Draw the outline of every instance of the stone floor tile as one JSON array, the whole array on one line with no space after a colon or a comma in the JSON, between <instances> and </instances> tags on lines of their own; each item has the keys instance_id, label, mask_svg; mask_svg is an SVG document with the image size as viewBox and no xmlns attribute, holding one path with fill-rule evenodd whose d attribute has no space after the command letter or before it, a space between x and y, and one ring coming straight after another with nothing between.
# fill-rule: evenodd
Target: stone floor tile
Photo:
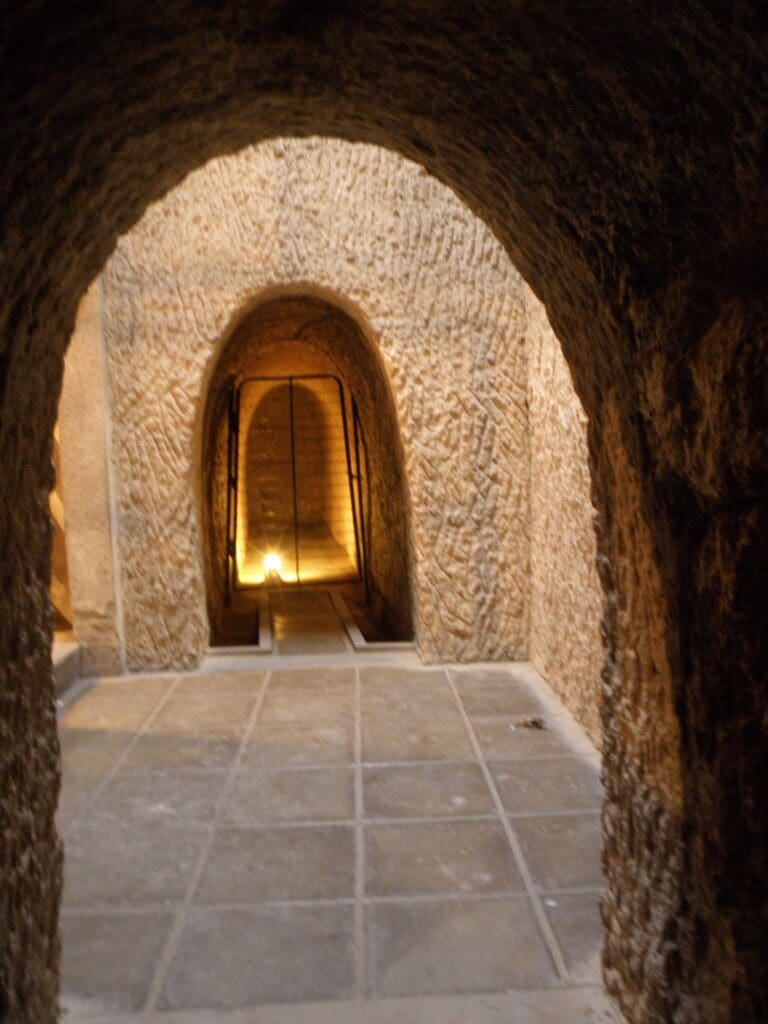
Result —
<instances>
[{"instance_id":1,"label":"stone floor tile","mask_svg":"<svg viewBox=\"0 0 768 1024\"><path fill-rule=\"evenodd\" d=\"M169 676L131 679L125 681L97 683L80 698L61 716L61 728L65 730L75 729L116 731L133 733L139 728L177 679Z\"/></svg>"},{"instance_id":2,"label":"stone floor tile","mask_svg":"<svg viewBox=\"0 0 768 1024\"><path fill-rule=\"evenodd\" d=\"M490 992L508 989L539 989L557 986L558 979L525 898L503 898L482 900L401 901L369 904L366 908L369 994L375 996L403 996L421 994Z\"/></svg>"},{"instance_id":3,"label":"stone floor tile","mask_svg":"<svg viewBox=\"0 0 768 1024\"><path fill-rule=\"evenodd\" d=\"M362 722L362 738L363 760L368 763L431 760L445 760L468 761L473 760L473 750L458 712L451 717L446 714L433 714L422 707L418 714L409 715L400 713L396 708L380 708L368 713L364 707Z\"/></svg>"},{"instance_id":4,"label":"stone floor tile","mask_svg":"<svg viewBox=\"0 0 768 1024\"><path fill-rule=\"evenodd\" d=\"M526 716L514 715L481 719L477 718L472 719L472 725L484 757L487 761L500 760L513 760L522 758L555 755L567 755L572 752L557 728L553 727L547 717L543 715L544 729L528 728L519 724Z\"/></svg>"},{"instance_id":5,"label":"stone floor tile","mask_svg":"<svg viewBox=\"0 0 768 1024\"><path fill-rule=\"evenodd\" d=\"M334 630L340 633L342 629L341 621L330 599L324 594L324 600L315 602L315 605L298 606L285 610L271 601L272 625L272 634L281 630L290 630L297 633L301 626L305 624L309 626L314 625L320 627L325 631L330 632Z\"/></svg>"},{"instance_id":6,"label":"stone floor tile","mask_svg":"<svg viewBox=\"0 0 768 1024\"><path fill-rule=\"evenodd\" d=\"M601 887L603 883L601 868L601 856L602 834L600 815L596 813L581 813L536 817L514 818L513 826L522 846L525 857L535 883L543 889L563 889L583 887Z\"/></svg>"},{"instance_id":7,"label":"stone floor tile","mask_svg":"<svg viewBox=\"0 0 768 1024\"><path fill-rule=\"evenodd\" d=\"M308 625L300 630L290 632L276 628L273 634L273 639L276 644L278 652L285 655L342 653L347 651L347 644L343 636L330 634L321 628L313 629Z\"/></svg>"},{"instance_id":8,"label":"stone floor tile","mask_svg":"<svg viewBox=\"0 0 768 1024\"><path fill-rule=\"evenodd\" d=\"M574 757L540 760L523 760L507 762L491 762L490 770L505 809L512 813L540 812L576 810L597 810L601 807L603 797L598 770L590 762Z\"/></svg>"},{"instance_id":9,"label":"stone floor tile","mask_svg":"<svg viewBox=\"0 0 768 1024\"><path fill-rule=\"evenodd\" d=\"M287 618L278 613L272 613L272 635L279 652L283 654L306 654L345 652L349 649L341 623L331 605L331 611L325 615L313 614L297 615Z\"/></svg>"},{"instance_id":10,"label":"stone floor tile","mask_svg":"<svg viewBox=\"0 0 768 1024\"><path fill-rule=\"evenodd\" d=\"M354 668L322 667L293 669L278 669L273 671L270 677L268 693L305 693L334 691L338 692L353 691L355 680L355 672Z\"/></svg>"},{"instance_id":11,"label":"stone floor tile","mask_svg":"<svg viewBox=\"0 0 768 1024\"><path fill-rule=\"evenodd\" d=\"M83 729L71 727L60 727L59 733L62 753L62 770L67 778L73 780L102 779L114 766L137 735L137 731L105 728L101 729Z\"/></svg>"},{"instance_id":12,"label":"stone floor tile","mask_svg":"<svg viewBox=\"0 0 768 1024\"><path fill-rule=\"evenodd\" d=\"M443 670L431 670L385 667L372 667L360 669L361 691L361 699L363 708L395 705L402 708L422 707L425 700L442 702L446 707L453 707L453 700L448 680Z\"/></svg>"},{"instance_id":13,"label":"stone floor tile","mask_svg":"<svg viewBox=\"0 0 768 1024\"><path fill-rule=\"evenodd\" d=\"M228 828L218 832L195 896L196 903L251 903L284 900L309 900L346 898L354 895L354 831L350 826L322 826L254 829Z\"/></svg>"},{"instance_id":14,"label":"stone floor tile","mask_svg":"<svg viewBox=\"0 0 768 1024\"><path fill-rule=\"evenodd\" d=\"M350 764L354 759L353 724L351 720L321 725L310 725L299 722L277 725L258 724L244 746L242 762L243 766L296 766L316 764Z\"/></svg>"},{"instance_id":15,"label":"stone floor tile","mask_svg":"<svg viewBox=\"0 0 768 1024\"><path fill-rule=\"evenodd\" d=\"M99 783L99 778L76 778L68 773L63 773L58 798L56 814L57 828L61 831L65 831L78 817L88 805L97 790Z\"/></svg>"},{"instance_id":16,"label":"stone floor tile","mask_svg":"<svg viewBox=\"0 0 768 1024\"><path fill-rule=\"evenodd\" d=\"M285 770L254 772L246 769L236 777L223 812L224 825L248 826L252 824L309 820L326 821L353 819L355 813L354 778L351 768L315 768L304 770Z\"/></svg>"},{"instance_id":17,"label":"stone floor tile","mask_svg":"<svg viewBox=\"0 0 768 1024\"><path fill-rule=\"evenodd\" d=\"M273 613L292 616L304 614L311 614L328 615L333 611L334 607L327 591L309 590L299 590L290 588L270 591L270 606Z\"/></svg>"},{"instance_id":18,"label":"stone floor tile","mask_svg":"<svg viewBox=\"0 0 768 1024\"><path fill-rule=\"evenodd\" d=\"M341 621L328 593L297 593L281 596L273 592L270 596L271 615L273 636L283 633L301 634L303 627L307 627L323 636L332 636L345 637Z\"/></svg>"},{"instance_id":19,"label":"stone floor tile","mask_svg":"<svg viewBox=\"0 0 768 1024\"><path fill-rule=\"evenodd\" d=\"M172 827L194 823L208 824L213 816L216 804L222 792L226 778L225 770L211 771L192 770L139 771L122 769L102 792L88 812L88 819L91 824L98 822L105 828L112 827L140 830L147 824L157 824Z\"/></svg>"},{"instance_id":20,"label":"stone floor tile","mask_svg":"<svg viewBox=\"0 0 768 1024\"><path fill-rule=\"evenodd\" d=\"M464 728L461 717L452 694L447 689L419 695L414 693L381 695L361 693L361 711L363 721L372 721L379 717L396 719L400 722L423 726L428 726L440 722L456 722Z\"/></svg>"},{"instance_id":21,"label":"stone floor tile","mask_svg":"<svg viewBox=\"0 0 768 1024\"><path fill-rule=\"evenodd\" d=\"M175 902L183 897L199 855L210 834L209 829L199 825L178 826L172 829L162 822L146 822L139 828L125 827L121 828L85 821L67 841L64 871L64 907L92 907L96 905L139 904L151 902Z\"/></svg>"},{"instance_id":22,"label":"stone floor tile","mask_svg":"<svg viewBox=\"0 0 768 1024\"><path fill-rule=\"evenodd\" d=\"M545 910L564 956L567 968L575 984L601 984L601 957L603 941L603 928L600 913L600 893L581 893L559 894L544 898Z\"/></svg>"},{"instance_id":23,"label":"stone floor tile","mask_svg":"<svg viewBox=\"0 0 768 1024\"><path fill-rule=\"evenodd\" d=\"M466 669L451 674L466 712L469 717L516 716L538 716L544 714L544 706L528 685L513 673L506 671L479 669Z\"/></svg>"},{"instance_id":24,"label":"stone floor tile","mask_svg":"<svg viewBox=\"0 0 768 1024\"><path fill-rule=\"evenodd\" d=\"M446 677L444 671L438 668L406 667L387 665L361 667L360 672L361 687L365 690L370 690L376 688L392 691L400 689L412 689L421 692L428 686L437 684L442 688L446 683Z\"/></svg>"},{"instance_id":25,"label":"stone floor tile","mask_svg":"<svg viewBox=\"0 0 768 1024\"><path fill-rule=\"evenodd\" d=\"M354 911L352 905L327 905L319 907L267 907L218 910L195 908L190 913L160 1001L161 1009L207 1007L225 1009L258 1004L351 998L354 994Z\"/></svg>"},{"instance_id":26,"label":"stone floor tile","mask_svg":"<svg viewBox=\"0 0 768 1024\"><path fill-rule=\"evenodd\" d=\"M65 1004L71 1003L82 1016L109 1011L128 1011L141 1009L149 992L158 958L173 922L171 913L75 914L63 913L62 918L62 996ZM76 1020L71 1013L65 1019Z\"/></svg>"},{"instance_id":27,"label":"stone floor tile","mask_svg":"<svg viewBox=\"0 0 768 1024\"><path fill-rule=\"evenodd\" d=\"M366 897L449 893L503 892L522 889L523 885L502 827L497 820L450 821L366 826L365 833L366 873L365 890Z\"/></svg>"},{"instance_id":28,"label":"stone floor tile","mask_svg":"<svg viewBox=\"0 0 768 1024\"><path fill-rule=\"evenodd\" d=\"M476 764L420 764L386 767L366 767L363 772L363 796L365 816L371 818L405 818L459 816L490 813L494 811L493 800L480 767Z\"/></svg>"},{"instance_id":29,"label":"stone floor tile","mask_svg":"<svg viewBox=\"0 0 768 1024\"><path fill-rule=\"evenodd\" d=\"M296 672L284 671L274 673L259 715L259 722L266 725L275 725L297 723L308 725L326 725L352 719L354 712L354 677L352 673L314 672L300 671Z\"/></svg>"},{"instance_id":30,"label":"stone floor tile","mask_svg":"<svg viewBox=\"0 0 768 1024\"><path fill-rule=\"evenodd\" d=\"M215 693L190 693L177 691L165 703L147 731L152 735L163 735L201 739L228 739L241 736L248 722L257 694L251 691L232 693L221 696Z\"/></svg>"},{"instance_id":31,"label":"stone floor tile","mask_svg":"<svg viewBox=\"0 0 768 1024\"><path fill-rule=\"evenodd\" d=\"M354 669L308 668L275 671L270 677L259 720L246 741L224 812L223 828L211 836L212 810L234 761L265 676L262 672L188 674L182 677L144 736L137 731L174 681L171 677L125 680L91 701L79 724L61 723L64 775L59 821L66 825L64 1003L73 1019L128 1022L142 1005L174 910L182 901L203 848L214 839L156 1016L185 1022L239 1006L273 1008L288 1020L317 1004L319 1021L328 1006L339 1006L339 1020L350 1019L348 1009L383 1007L381 1021L400 1020L402 1000L493 1000L487 993L511 988L544 990L558 983L526 901L521 879L443 670L373 666L361 669L363 758L365 917L369 994L387 1002L330 1003L354 997L355 829L348 823L354 812ZM570 997L599 990L599 951L602 934L597 902L600 838L598 780L592 765L572 756L572 743L531 697L513 669L451 669L528 863L576 986L552 1020L582 1021ZM518 718L540 716L551 727L541 731L509 728ZM91 807L88 802L124 753L126 760ZM389 817L405 819L401 825L375 823Z\"/></svg>"},{"instance_id":32,"label":"stone floor tile","mask_svg":"<svg viewBox=\"0 0 768 1024\"><path fill-rule=\"evenodd\" d=\"M158 731L143 735L131 749L125 761L124 768L150 770L198 768L213 769L224 769L229 767L236 756L241 740L237 734L227 739L223 738L212 739L204 736L193 737L168 734L164 735Z\"/></svg>"},{"instance_id":33,"label":"stone floor tile","mask_svg":"<svg viewBox=\"0 0 768 1024\"><path fill-rule=\"evenodd\" d=\"M199 696L217 696L222 699L244 695L257 696L263 684L266 672L249 669L241 671L186 673L181 675L175 693Z\"/></svg>"}]
</instances>

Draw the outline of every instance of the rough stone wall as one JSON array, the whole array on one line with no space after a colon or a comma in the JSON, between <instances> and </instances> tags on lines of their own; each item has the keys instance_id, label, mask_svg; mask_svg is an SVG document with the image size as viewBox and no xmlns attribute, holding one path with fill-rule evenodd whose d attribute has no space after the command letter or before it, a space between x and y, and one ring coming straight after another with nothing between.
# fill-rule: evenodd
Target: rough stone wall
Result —
<instances>
[{"instance_id":1,"label":"rough stone wall","mask_svg":"<svg viewBox=\"0 0 768 1024\"><path fill-rule=\"evenodd\" d=\"M105 362L102 340L99 286L96 281L83 297L65 363L65 371L58 419L61 441L61 465L63 497L66 511L66 536L71 595L76 636L81 645L82 674L115 674L121 670L122 649L118 605L120 588L115 586L109 463L112 451L108 441L108 410L106 398Z\"/></svg>"},{"instance_id":2,"label":"rough stone wall","mask_svg":"<svg viewBox=\"0 0 768 1024\"><path fill-rule=\"evenodd\" d=\"M570 372L541 302L526 288L526 337L528 354L531 479L531 589L530 658L597 745L601 746L601 678L604 656L600 632L603 596L596 565L597 551L588 461L586 416L573 388Z\"/></svg>"},{"instance_id":3,"label":"rough stone wall","mask_svg":"<svg viewBox=\"0 0 768 1024\"><path fill-rule=\"evenodd\" d=\"M195 468L201 406L214 359L233 322L266 288L300 284L332 291L360 312L371 331L391 383L404 451L411 507L416 599L415 635L424 660L468 660L523 656L527 651L529 550L526 382L521 281L495 238L452 193L417 166L387 151L334 140L278 140L215 162L193 174L122 239L104 274L106 344L109 359L126 652L131 669L195 665L208 641Z\"/></svg>"},{"instance_id":4,"label":"rough stone wall","mask_svg":"<svg viewBox=\"0 0 768 1024\"><path fill-rule=\"evenodd\" d=\"M48 605L50 449L65 352L80 297L115 245L148 205L209 158L279 135L326 134L388 146L419 162L451 186L494 231L547 309L588 417L609 656L604 706L607 976L632 1024L763 1024L768 997L766 878L768 844L768 651L764 597L768 566L768 451L765 447L768 339L764 250L768 227L768 50L761 4L608 2L499 5L498 0L468 0L467 4L243 2L79 3L22 0L6 7L0 42L0 153L0 549L3 553L0 599L0 1019L48 1024L56 1020L58 848L53 821L58 777Z\"/></svg>"}]
</instances>

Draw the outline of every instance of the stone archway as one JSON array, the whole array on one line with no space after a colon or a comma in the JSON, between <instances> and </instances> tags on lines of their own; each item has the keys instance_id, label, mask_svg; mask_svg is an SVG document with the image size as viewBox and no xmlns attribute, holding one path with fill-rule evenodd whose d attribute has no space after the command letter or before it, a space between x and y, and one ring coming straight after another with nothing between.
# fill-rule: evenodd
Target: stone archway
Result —
<instances>
[{"instance_id":1,"label":"stone archway","mask_svg":"<svg viewBox=\"0 0 768 1024\"><path fill-rule=\"evenodd\" d=\"M334 320L342 349L370 352L371 379L386 381L399 425L409 490L416 498L412 549L416 566L419 649L425 660L482 660L526 656L529 626L529 502L526 323L531 298L499 243L450 191L410 161L382 148L315 137L273 140L206 164L154 205L121 240L100 277L102 337L91 341L104 348L109 397L116 582L121 594L119 625L124 663L132 670L191 667L204 655L209 636L202 562L198 466L207 384L221 350L253 308L278 296L312 296L338 308ZM64 400L70 407L88 403L87 391L74 401L75 381L65 373Z\"/></svg>"},{"instance_id":2,"label":"stone archway","mask_svg":"<svg viewBox=\"0 0 768 1024\"><path fill-rule=\"evenodd\" d=\"M413 634L411 503L408 495L401 436L390 385L380 355L351 316L326 299L293 291L259 301L241 320L219 354L210 379L202 433L202 492L201 513L209 623L215 637L217 620L224 606L226 551L226 491L221 477L226 474L227 409L229 384L255 376L283 379L292 374L300 381L304 375L334 376L344 388L347 430L353 430L352 416L358 417L365 448L368 473L366 568L371 599L395 639L410 639ZM278 407L286 405L286 383L261 396L265 405L277 398ZM249 423L255 413L251 407Z\"/></svg>"},{"instance_id":3,"label":"stone archway","mask_svg":"<svg viewBox=\"0 0 768 1024\"><path fill-rule=\"evenodd\" d=\"M503 12L489 0L460 10L397 5L267 4L133 5L116 13L103 5L20 5L7 17L3 42L4 152L9 154L0 183L6 243L0 297L2 407L0 528L5 554L1 605L3 834L0 848L5 926L0 955L0 1009L7 1019L54 1020L58 951L55 929L60 857L53 822L58 772L49 660L50 620L48 605L50 447L64 351L78 299L115 242L146 206L206 158L276 134L332 133L396 148L444 179L491 225L548 309L590 420L594 489L601 516L601 568L611 611L606 620L607 979L633 1021L758 1021L768 994L762 937L766 916L754 898L765 886L767 748L764 729L768 654L762 607L768 552L764 402L768 316L762 258L768 207L764 169L766 51L760 11L712 4L650 12L644 4L530 7Z\"/></svg>"}]
</instances>

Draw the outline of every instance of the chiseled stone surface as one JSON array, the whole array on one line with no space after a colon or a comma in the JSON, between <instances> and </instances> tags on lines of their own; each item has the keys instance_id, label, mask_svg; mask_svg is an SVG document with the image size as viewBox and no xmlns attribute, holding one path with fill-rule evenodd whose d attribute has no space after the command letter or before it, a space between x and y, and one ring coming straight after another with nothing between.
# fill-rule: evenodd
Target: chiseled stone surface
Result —
<instances>
[{"instance_id":1,"label":"chiseled stone surface","mask_svg":"<svg viewBox=\"0 0 768 1024\"><path fill-rule=\"evenodd\" d=\"M214 361L238 317L267 289L303 285L339 296L360 315L375 341L391 383L404 451L415 565L415 634L425 660L467 660L525 656L528 638L529 513L524 310L521 280L494 235L446 188L416 165L384 149L332 140L276 140L206 165L151 209L120 242L104 274L105 330L110 373L119 541L127 660L132 669L195 665L209 642L196 494L202 410Z\"/></svg>"},{"instance_id":2,"label":"chiseled stone surface","mask_svg":"<svg viewBox=\"0 0 768 1024\"><path fill-rule=\"evenodd\" d=\"M596 745L601 745L601 673L604 655L600 634L602 592L597 570L597 553L586 435L587 418L573 388L570 372L541 302L526 287L526 335L528 346L528 397L530 426L531 492L531 530L530 659L585 728Z\"/></svg>"},{"instance_id":3,"label":"chiseled stone surface","mask_svg":"<svg viewBox=\"0 0 768 1024\"><path fill-rule=\"evenodd\" d=\"M65 363L65 374L58 414L63 499L66 511L66 543L70 586L77 639L81 646L82 676L115 674L121 670L123 649L119 608L119 581L115 580L114 538L112 529L113 495L110 483L109 411L101 323L100 286L96 280L82 298Z\"/></svg>"}]
</instances>

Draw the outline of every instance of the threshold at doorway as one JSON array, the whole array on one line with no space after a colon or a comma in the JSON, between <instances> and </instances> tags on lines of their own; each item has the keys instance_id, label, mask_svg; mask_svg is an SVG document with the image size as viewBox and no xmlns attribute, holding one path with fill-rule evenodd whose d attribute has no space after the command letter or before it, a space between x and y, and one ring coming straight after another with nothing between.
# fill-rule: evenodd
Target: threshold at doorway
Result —
<instances>
[{"instance_id":1,"label":"threshold at doorway","mask_svg":"<svg viewBox=\"0 0 768 1024\"><path fill-rule=\"evenodd\" d=\"M252 607L258 621L255 631L258 643L208 647L201 671L226 671L229 665L238 670L254 665L272 664L273 658L330 657L333 664L340 658L355 663L354 655L362 655L364 660L376 653L389 653L399 655L415 654L415 645L412 641L367 640L350 607L349 601L340 588L328 588L263 590L252 598Z\"/></svg>"}]
</instances>

